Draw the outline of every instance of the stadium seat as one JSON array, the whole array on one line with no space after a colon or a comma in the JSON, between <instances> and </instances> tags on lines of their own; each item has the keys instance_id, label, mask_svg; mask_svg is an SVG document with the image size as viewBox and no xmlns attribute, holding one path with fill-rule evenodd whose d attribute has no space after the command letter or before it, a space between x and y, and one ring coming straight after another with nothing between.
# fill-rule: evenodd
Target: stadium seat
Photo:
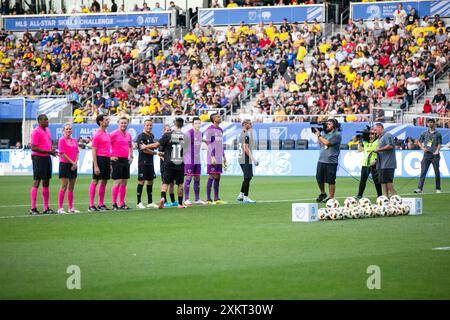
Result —
<instances>
[{"instance_id":1,"label":"stadium seat","mask_svg":"<svg viewBox=\"0 0 450 320\"><path fill-rule=\"evenodd\" d=\"M308 148L308 140L306 139L299 139L295 144L295 148L298 150L307 150Z\"/></svg>"},{"instance_id":2,"label":"stadium seat","mask_svg":"<svg viewBox=\"0 0 450 320\"><path fill-rule=\"evenodd\" d=\"M353 144L350 149L351 150L358 150L358 145L357 144Z\"/></svg>"},{"instance_id":3,"label":"stadium seat","mask_svg":"<svg viewBox=\"0 0 450 320\"><path fill-rule=\"evenodd\" d=\"M295 140L291 139L287 139L282 141L282 149L285 150L294 150L295 148Z\"/></svg>"},{"instance_id":4,"label":"stadium seat","mask_svg":"<svg viewBox=\"0 0 450 320\"><path fill-rule=\"evenodd\" d=\"M340 147L341 150L348 150L348 145L346 144L341 144Z\"/></svg>"},{"instance_id":5,"label":"stadium seat","mask_svg":"<svg viewBox=\"0 0 450 320\"><path fill-rule=\"evenodd\" d=\"M270 149L268 147L268 140L258 140L258 150L266 150Z\"/></svg>"},{"instance_id":6,"label":"stadium seat","mask_svg":"<svg viewBox=\"0 0 450 320\"><path fill-rule=\"evenodd\" d=\"M0 139L0 149L9 149L10 147L10 139Z\"/></svg>"}]
</instances>

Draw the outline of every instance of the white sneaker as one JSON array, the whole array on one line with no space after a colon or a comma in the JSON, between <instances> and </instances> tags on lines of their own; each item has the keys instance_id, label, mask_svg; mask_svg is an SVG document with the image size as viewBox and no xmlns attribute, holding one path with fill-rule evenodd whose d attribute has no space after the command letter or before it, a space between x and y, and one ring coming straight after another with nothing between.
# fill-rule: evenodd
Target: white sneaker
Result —
<instances>
[{"instance_id":1,"label":"white sneaker","mask_svg":"<svg viewBox=\"0 0 450 320\"><path fill-rule=\"evenodd\" d=\"M243 202L244 203L255 203L257 202L247 197L244 197Z\"/></svg>"},{"instance_id":2,"label":"white sneaker","mask_svg":"<svg viewBox=\"0 0 450 320\"><path fill-rule=\"evenodd\" d=\"M141 202L139 203L138 203L136 207L139 209L145 209L146 208L145 205L144 206Z\"/></svg>"},{"instance_id":3,"label":"white sneaker","mask_svg":"<svg viewBox=\"0 0 450 320\"><path fill-rule=\"evenodd\" d=\"M422 190L418 188L418 189L415 190L414 193L421 194L422 192Z\"/></svg>"},{"instance_id":4,"label":"white sneaker","mask_svg":"<svg viewBox=\"0 0 450 320\"><path fill-rule=\"evenodd\" d=\"M151 203L149 204L145 207L152 209L157 209L158 207L159 206L153 203Z\"/></svg>"},{"instance_id":5,"label":"white sneaker","mask_svg":"<svg viewBox=\"0 0 450 320\"><path fill-rule=\"evenodd\" d=\"M193 205L191 201L188 199L185 201L184 200L184 205L187 206L192 206Z\"/></svg>"},{"instance_id":6,"label":"white sneaker","mask_svg":"<svg viewBox=\"0 0 450 320\"><path fill-rule=\"evenodd\" d=\"M196 205L206 205L207 203L205 201L201 200L198 200L193 203Z\"/></svg>"},{"instance_id":7,"label":"white sneaker","mask_svg":"<svg viewBox=\"0 0 450 320\"><path fill-rule=\"evenodd\" d=\"M436 189L436 193L441 193L441 190L440 189Z\"/></svg>"},{"instance_id":8,"label":"white sneaker","mask_svg":"<svg viewBox=\"0 0 450 320\"><path fill-rule=\"evenodd\" d=\"M238 196L236 199L236 201L242 202L244 199L242 196Z\"/></svg>"},{"instance_id":9,"label":"white sneaker","mask_svg":"<svg viewBox=\"0 0 450 320\"><path fill-rule=\"evenodd\" d=\"M59 208L57 211L58 214L65 214L66 213L64 209L65 208Z\"/></svg>"},{"instance_id":10,"label":"white sneaker","mask_svg":"<svg viewBox=\"0 0 450 320\"><path fill-rule=\"evenodd\" d=\"M80 213L80 211L74 208L70 209L69 208L68 213Z\"/></svg>"}]
</instances>

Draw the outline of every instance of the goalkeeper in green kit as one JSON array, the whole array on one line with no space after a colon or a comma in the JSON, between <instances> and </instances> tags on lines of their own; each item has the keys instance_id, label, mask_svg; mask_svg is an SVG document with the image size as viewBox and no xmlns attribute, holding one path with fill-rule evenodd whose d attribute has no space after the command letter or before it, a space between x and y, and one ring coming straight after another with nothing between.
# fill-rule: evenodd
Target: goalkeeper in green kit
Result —
<instances>
[{"instance_id":1,"label":"goalkeeper in green kit","mask_svg":"<svg viewBox=\"0 0 450 320\"><path fill-rule=\"evenodd\" d=\"M363 158L359 188L357 198L361 199L363 195L369 175L372 175L373 182L375 186L377 193L377 197L382 196L382 188L378 178L378 172L376 168L377 155L374 151L378 146L378 138L373 128L371 129L367 128L367 129L361 132L362 133L360 141L358 145L358 152L363 152Z\"/></svg>"}]
</instances>

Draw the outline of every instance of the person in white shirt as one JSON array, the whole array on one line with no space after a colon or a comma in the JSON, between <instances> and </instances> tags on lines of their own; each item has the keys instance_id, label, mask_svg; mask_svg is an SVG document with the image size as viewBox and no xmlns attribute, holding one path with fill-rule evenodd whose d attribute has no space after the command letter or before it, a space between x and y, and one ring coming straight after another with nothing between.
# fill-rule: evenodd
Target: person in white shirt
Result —
<instances>
[{"instance_id":1,"label":"person in white shirt","mask_svg":"<svg viewBox=\"0 0 450 320\"><path fill-rule=\"evenodd\" d=\"M407 14L403 8L402 4L398 4L397 7L397 8L394 12L394 21L395 25L397 25L404 24L406 20Z\"/></svg>"}]
</instances>

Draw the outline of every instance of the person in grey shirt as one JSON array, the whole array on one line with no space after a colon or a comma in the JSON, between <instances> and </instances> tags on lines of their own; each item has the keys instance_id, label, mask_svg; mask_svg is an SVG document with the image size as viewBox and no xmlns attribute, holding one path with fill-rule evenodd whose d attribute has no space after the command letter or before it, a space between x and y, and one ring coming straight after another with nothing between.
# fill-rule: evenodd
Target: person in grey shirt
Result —
<instances>
[{"instance_id":1,"label":"person in grey shirt","mask_svg":"<svg viewBox=\"0 0 450 320\"><path fill-rule=\"evenodd\" d=\"M427 122L428 130L422 133L417 143L424 152L423 158L421 164L421 173L419 181L418 188L413 192L418 193L422 193L423 188L425 180L430 164L432 164L435 173L435 177L436 193L441 193L439 164L440 160L440 150L442 142L442 137L441 133L436 130L436 125L434 119L430 118Z\"/></svg>"},{"instance_id":2,"label":"person in grey shirt","mask_svg":"<svg viewBox=\"0 0 450 320\"><path fill-rule=\"evenodd\" d=\"M253 203L257 202L248 197L249 194L250 182L253 176L253 172L252 163L258 166L258 162L253 155L252 150L252 146L254 146L253 134L251 133L252 127L252 123L250 119L247 119L242 122L242 131L238 139L238 155L239 163L241 167L244 177L242 184L240 193L237 198L237 201L244 203Z\"/></svg>"},{"instance_id":3,"label":"person in grey shirt","mask_svg":"<svg viewBox=\"0 0 450 320\"><path fill-rule=\"evenodd\" d=\"M376 131L379 141L378 146L375 150L378 156L377 167L378 172L379 180L382 186L383 191L383 195L389 197L397 194L394 188L393 180L396 167L396 163L395 144L394 137L389 133L385 132L383 124L378 123L372 128Z\"/></svg>"},{"instance_id":4,"label":"person in grey shirt","mask_svg":"<svg viewBox=\"0 0 450 320\"><path fill-rule=\"evenodd\" d=\"M338 159L340 152L340 146L342 139L341 134L338 132L339 124L336 119L331 119L326 122L326 128L323 136L319 130L315 129L315 133L318 139L321 149L317 166L316 174L316 178L321 194L317 197L316 202L327 202L329 199L334 198L335 192L335 183L338 163ZM328 183L329 187L329 198L325 192L325 183Z\"/></svg>"}]
</instances>

